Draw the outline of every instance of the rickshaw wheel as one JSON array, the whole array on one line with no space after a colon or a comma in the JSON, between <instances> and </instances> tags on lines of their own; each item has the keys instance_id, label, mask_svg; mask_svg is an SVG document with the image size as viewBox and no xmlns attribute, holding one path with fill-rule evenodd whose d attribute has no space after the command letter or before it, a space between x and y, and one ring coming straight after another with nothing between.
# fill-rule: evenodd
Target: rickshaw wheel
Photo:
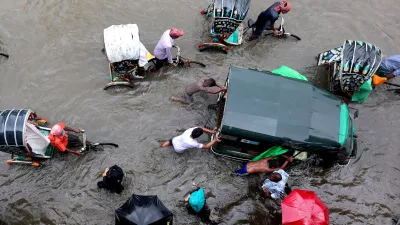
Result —
<instances>
[{"instance_id":1,"label":"rickshaw wheel","mask_svg":"<svg viewBox=\"0 0 400 225\"><path fill-rule=\"evenodd\" d=\"M213 49L219 50L225 53L225 54L229 54L228 53L230 49L230 48L219 43L201 43L203 44L199 44L198 47L199 51L202 52L206 50Z\"/></svg>"},{"instance_id":2,"label":"rickshaw wheel","mask_svg":"<svg viewBox=\"0 0 400 225\"><path fill-rule=\"evenodd\" d=\"M104 90L113 89L117 87L126 87L132 89L134 88L134 84L130 82L122 81L117 81L113 82L110 82L103 88Z\"/></svg>"}]
</instances>

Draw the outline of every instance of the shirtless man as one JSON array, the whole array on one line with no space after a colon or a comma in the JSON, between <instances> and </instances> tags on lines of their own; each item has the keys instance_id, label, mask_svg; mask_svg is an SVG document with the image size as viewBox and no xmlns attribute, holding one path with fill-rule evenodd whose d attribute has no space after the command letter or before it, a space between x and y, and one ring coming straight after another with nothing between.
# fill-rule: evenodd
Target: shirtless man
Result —
<instances>
[{"instance_id":1,"label":"shirtless man","mask_svg":"<svg viewBox=\"0 0 400 225\"><path fill-rule=\"evenodd\" d=\"M223 91L225 91L228 89L225 87L220 86L222 85L217 84L215 80L213 78L205 79L207 78L203 78L196 82L191 84L185 87L184 98L177 97L173 96L171 96L170 100L175 101L182 102L180 103L189 104L194 102L193 96L194 94L200 92L205 92L211 94L217 94ZM216 86L220 89L219 90L213 91L208 88Z\"/></svg>"},{"instance_id":2,"label":"shirtless man","mask_svg":"<svg viewBox=\"0 0 400 225\"><path fill-rule=\"evenodd\" d=\"M252 162L248 162L244 163L242 168L238 170L234 171L236 175L247 175L251 173L270 173L276 171L280 169L284 169L287 165L288 163L293 161L293 157L291 156L289 157L285 155L281 155L286 158L288 159L285 162L281 167L277 168L270 168L269 163L269 161L276 157L274 156L259 160L260 161Z\"/></svg>"}]
</instances>

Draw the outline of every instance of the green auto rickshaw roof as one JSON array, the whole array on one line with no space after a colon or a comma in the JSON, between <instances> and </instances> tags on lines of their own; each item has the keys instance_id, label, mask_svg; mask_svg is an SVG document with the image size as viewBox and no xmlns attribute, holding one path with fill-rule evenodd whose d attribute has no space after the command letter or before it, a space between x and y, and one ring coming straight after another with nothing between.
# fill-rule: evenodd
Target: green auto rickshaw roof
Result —
<instances>
[{"instance_id":1,"label":"green auto rickshaw roof","mask_svg":"<svg viewBox=\"0 0 400 225\"><path fill-rule=\"evenodd\" d=\"M222 124L222 133L228 134L245 138L269 141L291 141L322 145L335 146L339 146L338 140L340 121L340 109L341 101L335 96L326 91L315 86L310 82L284 77L268 71L259 71L231 66L228 78L228 92Z\"/></svg>"}]
</instances>

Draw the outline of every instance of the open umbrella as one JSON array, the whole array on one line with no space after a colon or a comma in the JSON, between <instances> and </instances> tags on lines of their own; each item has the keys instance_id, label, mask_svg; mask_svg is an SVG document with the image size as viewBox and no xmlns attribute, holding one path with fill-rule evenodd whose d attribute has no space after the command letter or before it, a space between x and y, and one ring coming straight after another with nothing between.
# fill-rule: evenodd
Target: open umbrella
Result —
<instances>
[{"instance_id":1,"label":"open umbrella","mask_svg":"<svg viewBox=\"0 0 400 225\"><path fill-rule=\"evenodd\" d=\"M329 218L328 209L326 206L318 197L314 192L306 190L301 190L295 189L283 200L281 204L282 210L282 224L285 225L329 225Z\"/></svg>"},{"instance_id":2,"label":"open umbrella","mask_svg":"<svg viewBox=\"0 0 400 225\"><path fill-rule=\"evenodd\" d=\"M120 208L116 210L115 215L115 225L173 225L173 215L163 204L156 195L150 196L145 196L137 195L133 194L130 199L125 202Z\"/></svg>"}]
</instances>

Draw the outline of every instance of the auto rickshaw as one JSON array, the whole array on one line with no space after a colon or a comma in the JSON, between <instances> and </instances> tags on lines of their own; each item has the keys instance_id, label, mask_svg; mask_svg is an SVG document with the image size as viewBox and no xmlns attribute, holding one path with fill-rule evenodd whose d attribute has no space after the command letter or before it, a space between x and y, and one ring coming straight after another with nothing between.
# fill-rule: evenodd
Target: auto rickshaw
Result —
<instances>
[{"instance_id":1,"label":"auto rickshaw","mask_svg":"<svg viewBox=\"0 0 400 225\"><path fill-rule=\"evenodd\" d=\"M304 159L311 155L317 155L322 158L344 163L348 163L350 159L356 157L356 138L354 125L348 106L334 95L312 84L303 76L287 67L270 72L236 67L232 66L227 77L225 84L228 88L227 93L219 95L216 107L215 123L209 127L217 127L217 132L212 136L213 140L217 134L222 141L215 144L211 149L214 154L230 159L242 161L252 160L267 153L271 156L281 155L284 149L292 155L303 154Z\"/></svg>"}]
</instances>

